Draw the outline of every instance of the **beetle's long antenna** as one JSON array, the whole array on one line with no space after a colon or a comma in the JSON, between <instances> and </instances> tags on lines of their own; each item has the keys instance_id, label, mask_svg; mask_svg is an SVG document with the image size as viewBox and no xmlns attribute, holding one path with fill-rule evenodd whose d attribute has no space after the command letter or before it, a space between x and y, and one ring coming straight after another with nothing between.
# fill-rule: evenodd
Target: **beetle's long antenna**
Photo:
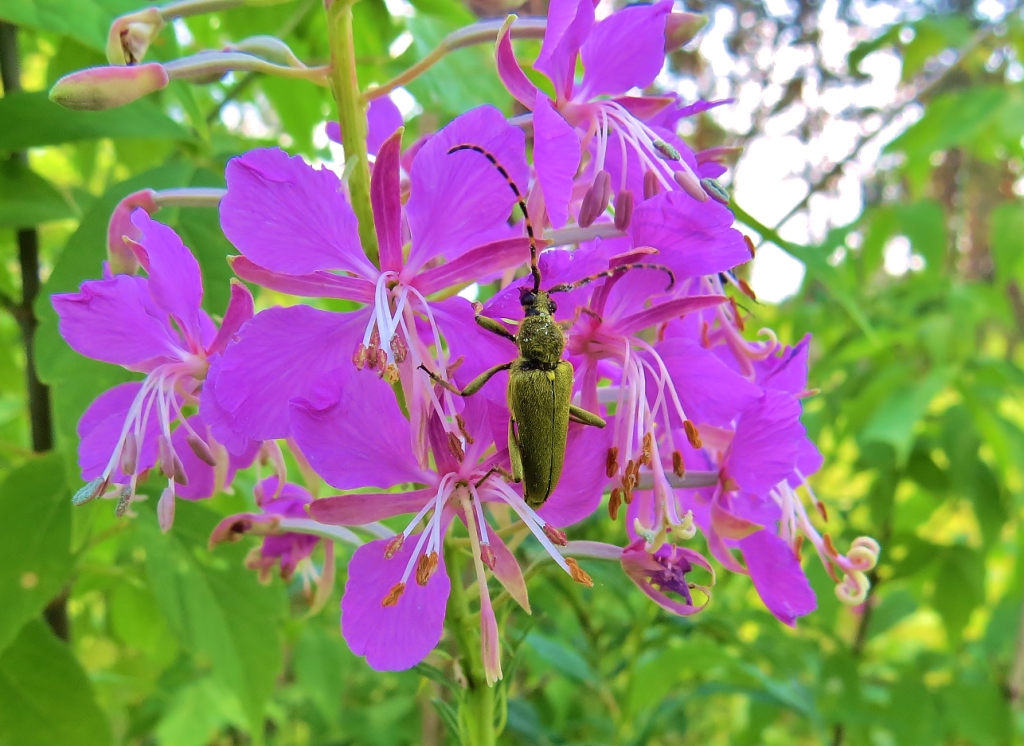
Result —
<instances>
[{"instance_id":1,"label":"beetle's long antenna","mask_svg":"<svg viewBox=\"0 0 1024 746\"><path fill-rule=\"evenodd\" d=\"M489 160L506 180L514 195L523 214L528 237L531 257L531 273L533 280L533 292L537 293L540 289L541 277L538 265L538 250L532 222L530 218L525 200L520 190L508 172L501 164L494 155L479 145L471 144L461 144L448 149L448 155L463 150L469 150L479 153Z\"/></svg>"},{"instance_id":2,"label":"beetle's long antenna","mask_svg":"<svg viewBox=\"0 0 1024 746\"><path fill-rule=\"evenodd\" d=\"M596 280L621 274L632 269L649 269L663 271L669 275L669 283L665 291L671 290L675 281L673 270L663 265L648 263L630 263L617 266L607 270L584 277L574 282L557 285L549 289L547 293L566 292L571 291Z\"/></svg>"}]
</instances>

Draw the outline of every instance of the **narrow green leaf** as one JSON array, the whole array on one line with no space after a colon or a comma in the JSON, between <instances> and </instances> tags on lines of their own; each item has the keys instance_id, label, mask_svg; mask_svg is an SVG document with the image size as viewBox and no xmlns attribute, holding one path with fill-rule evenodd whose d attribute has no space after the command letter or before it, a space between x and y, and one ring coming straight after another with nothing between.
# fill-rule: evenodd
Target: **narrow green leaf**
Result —
<instances>
[{"instance_id":1,"label":"narrow green leaf","mask_svg":"<svg viewBox=\"0 0 1024 746\"><path fill-rule=\"evenodd\" d=\"M104 51L109 27L115 17L143 6L136 0L6 0L0 7L0 19L17 24L72 37L93 49Z\"/></svg>"}]
</instances>

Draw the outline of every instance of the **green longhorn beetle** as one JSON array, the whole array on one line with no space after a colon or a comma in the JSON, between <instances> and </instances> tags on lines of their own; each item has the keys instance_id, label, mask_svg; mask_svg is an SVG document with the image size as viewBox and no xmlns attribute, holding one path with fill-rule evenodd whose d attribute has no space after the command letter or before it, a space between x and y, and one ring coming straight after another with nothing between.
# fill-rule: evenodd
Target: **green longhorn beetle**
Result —
<instances>
[{"instance_id":1,"label":"green longhorn beetle","mask_svg":"<svg viewBox=\"0 0 1024 746\"><path fill-rule=\"evenodd\" d=\"M572 365L562 358L565 345L564 333L554 319L556 304L549 296L554 293L568 292L600 278L611 277L634 268L656 269L668 273L670 290L674 283L674 275L670 269L662 265L643 263L629 263L542 291L535 235L522 194L506 170L492 154L478 145L464 144L450 148L448 154L469 149L486 157L506 179L523 214L530 246L532 287L520 287L520 301L525 315L515 335L497 321L477 313L475 320L482 328L516 343L519 353L518 359L489 368L460 389L421 365L435 383L460 396L467 397L477 392L496 374L505 370L511 371L506 395L509 409L508 442L513 481L524 483L525 502L534 509L543 505L557 485L563 469L569 421L603 428L607 424L601 417L571 403L574 375Z\"/></svg>"}]
</instances>

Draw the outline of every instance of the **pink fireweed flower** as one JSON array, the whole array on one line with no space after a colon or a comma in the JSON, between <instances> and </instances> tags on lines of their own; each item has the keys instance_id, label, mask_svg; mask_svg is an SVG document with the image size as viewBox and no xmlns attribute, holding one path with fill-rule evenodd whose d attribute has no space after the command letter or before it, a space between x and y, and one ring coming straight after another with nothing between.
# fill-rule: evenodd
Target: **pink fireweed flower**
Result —
<instances>
[{"instance_id":1,"label":"pink fireweed flower","mask_svg":"<svg viewBox=\"0 0 1024 746\"><path fill-rule=\"evenodd\" d=\"M295 401L291 408L296 437L312 465L330 485L343 489L371 486L387 488L412 482L426 486L412 491L344 495L317 500L309 507L313 519L333 525L358 525L405 513L415 514L405 528L391 539L371 542L357 550L349 566L349 579L342 602L342 631L351 649L379 670L401 670L417 664L434 648L441 636L450 583L444 567L443 542L450 523L457 516L468 528L474 564L481 590L481 623L488 680L501 678L495 619L487 594L486 567L525 609L529 609L522 573L512 553L488 523L484 505L491 502L507 505L516 513L556 563L578 582L590 582L573 559L565 559L557 548L567 540L557 526L574 522L592 510L593 495L599 496L603 474L581 469L564 476L557 490L539 512L528 507L520 494L491 468L499 463L493 450L492 421L508 414L482 398L465 400L463 436L457 438L432 417L427 434L435 467L423 470L409 447L411 425L400 412L389 385L378 379L349 373L350 380L334 382L337 393L322 392L322 401ZM602 430L584 427L570 435L568 458L606 448Z\"/></svg>"},{"instance_id":2,"label":"pink fireweed flower","mask_svg":"<svg viewBox=\"0 0 1024 746\"><path fill-rule=\"evenodd\" d=\"M624 96L632 89L650 87L664 64L666 40L666 20L672 8L671 0L627 7L596 23L594 3L590 0L553 0L549 8L545 38L534 68L551 79L556 96L553 101L530 81L519 65L512 51L510 25L508 21L495 49L499 75L511 94L533 113L537 175L551 222L558 229L566 222L582 152L590 151L589 177L592 182L580 208L579 224L587 225L607 207L613 194L617 194L617 212L628 212L628 204L659 192L680 188L699 203L709 198L701 182L695 157L672 132L646 124L645 120L669 105L674 99ZM574 72L582 57L584 76L577 84Z\"/></svg>"},{"instance_id":3,"label":"pink fireweed flower","mask_svg":"<svg viewBox=\"0 0 1024 746\"><path fill-rule=\"evenodd\" d=\"M366 304L362 311L335 313L302 306L269 309L257 315L211 373L213 385L208 388L223 416L212 425L229 447L245 436L275 439L289 435L288 402L311 395L318 380L340 366L372 370L393 382L400 379L418 434L430 410L452 417L458 410L447 391L436 395L428 379L415 371L422 364L444 376L447 369L445 320L453 313L472 318L469 308L454 312L427 297L523 263L529 252L526 238L510 236L507 219L515 198L503 177L483 158L473 152L448 152L454 145L475 142L495 153L514 179L526 179L524 135L492 107L481 107L459 117L421 146L411 166L411 195L403 207L399 176L400 130L381 145L372 171L371 196L380 248L379 267L370 262L359 245L356 220L335 173L315 169L279 150L255 150L229 162L227 172L228 192L221 204L221 221L226 235L243 254L232 262L239 276L275 290L301 296L342 298Z\"/></svg>"},{"instance_id":4,"label":"pink fireweed flower","mask_svg":"<svg viewBox=\"0 0 1024 746\"><path fill-rule=\"evenodd\" d=\"M246 559L246 566L257 572L261 582L269 582L276 565L282 579L288 582L298 573L303 591L314 610L318 610L329 596L334 584L335 568L334 541L341 541L357 546L363 543L359 536L346 528L327 526L314 522L308 517L307 509L314 499L306 489L291 483L284 483L276 476L270 476L256 484L253 493L260 512L234 514L221 520L210 535L209 544L210 550L223 541L235 542L247 535L263 537L262 542L250 552ZM324 549L324 565L319 570L311 559L313 552L322 541ZM387 530L381 527L373 527L376 533Z\"/></svg>"},{"instance_id":5,"label":"pink fireweed flower","mask_svg":"<svg viewBox=\"0 0 1024 746\"><path fill-rule=\"evenodd\" d=\"M233 283L230 302L219 330L201 308L203 290L199 264L172 229L154 221L141 209L132 214L132 223L141 233L139 242L129 242L147 277L106 274L105 279L83 283L80 292L54 295L52 301L60 319L60 333L77 353L146 374L142 382L124 383L104 393L91 404L79 423L79 461L86 484L74 497L76 504L98 497L112 484L118 486L118 514L125 512L145 471L156 465L168 480L158 513L165 531L171 523L175 494L191 499L211 496L217 482L229 481L234 469L252 460L255 448L247 443L239 458L230 459L210 436L201 414L187 416L184 410L198 405L198 395L212 358L218 355L253 312L252 297L242 283Z\"/></svg>"}]
</instances>

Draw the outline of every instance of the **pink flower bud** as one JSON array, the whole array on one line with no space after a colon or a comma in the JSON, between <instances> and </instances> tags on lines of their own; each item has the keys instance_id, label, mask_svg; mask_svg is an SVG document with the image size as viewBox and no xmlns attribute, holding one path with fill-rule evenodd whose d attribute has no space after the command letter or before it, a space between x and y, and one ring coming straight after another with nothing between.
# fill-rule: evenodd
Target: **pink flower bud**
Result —
<instances>
[{"instance_id":1,"label":"pink flower bud","mask_svg":"<svg viewBox=\"0 0 1024 746\"><path fill-rule=\"evenodd\" d=\"M666 20L666 39L665 48L666 54L679 49L691 41L706 24L708 19L703 15L685 12L670 12Z\"/></svg>"},{"instance_id":2,"label":"pink flower bud","mask_svg":"<svg viewBox=\"0 0 1024 746\"><path fill-rule=\"evenodd\" d=\"M107 60L113 65L135 65L142 60L152 39L156 36L165 24L159 9L152 7L120 17L113 22L109 31L106 49Z\"/></svg>"},{"instance_id":3,"label":"pink flower bud","mask_svg":"<svg viewBox=\"0 0 1024 746\"><path fill-rule=\"evenodd\" d=\"M125 238L137 242L142 240L142 232L131 223L130 216L135 209L141 208L151 215L158 209L155 190L147 189L127 195L115 208L108 223L107 236L108 259L111 271L116 274L134 274L140 266Z\"/></svg>"},{"instance_id":4,"label":"pink flower bud","mask_svg":"<svg viewBox=\"0 0 1024 746\"><path fill-rule=\"evenodd\" d=\"M130 103L148 94L165 88L169 81L167 72L159 62L127 67L107 66L88 68L65 76L56 82L49 94L51 100L66 108L84 110L102 110L114 108Z\"/></svg>"}]
</instances>

